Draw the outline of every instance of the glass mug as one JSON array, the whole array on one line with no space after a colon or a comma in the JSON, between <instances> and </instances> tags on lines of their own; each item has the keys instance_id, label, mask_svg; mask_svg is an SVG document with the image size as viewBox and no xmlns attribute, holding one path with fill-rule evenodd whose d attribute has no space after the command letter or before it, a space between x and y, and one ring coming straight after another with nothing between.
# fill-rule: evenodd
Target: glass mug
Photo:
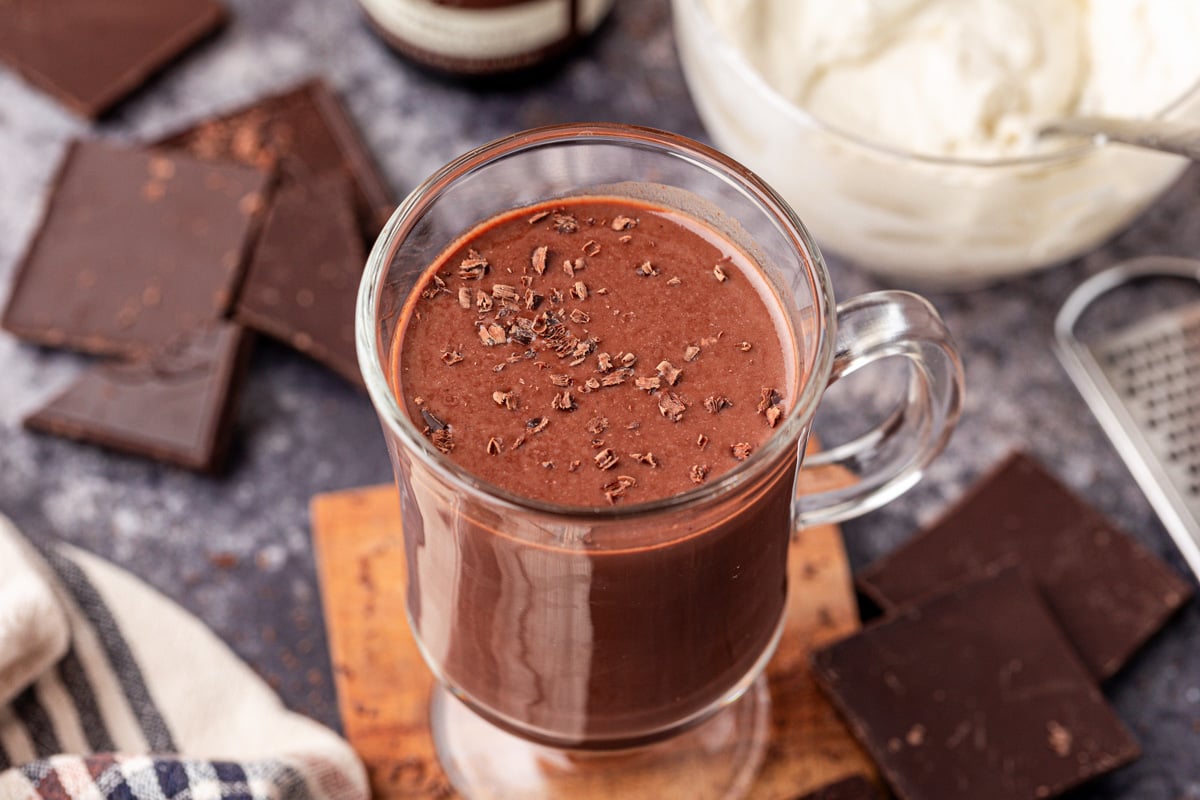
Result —
<instances>
[{"instance_id":1,"label":"glass mug","mask_svg":"<svg viewBox=\"0 0 1200 800\"><path fill-rule=\"evenodd\" d=\"M370 254L357 304L356 335L361 370L384 430L399 489L408 575L407 604L411 629L437 681L430 721L440 761L457 789L469 798L621 796L737 797L744 795L765 753L769 698L762 675L782 630L788 545L795 529L864 514L908 490L945 445L961 410L963 370L942 319L925 300L905 292L875 292L836 306L823 257L787 204L755 175L715 150L673 134L624 125L590 124L546 127L506 137L462 156L426 180L396 210ZM477 478L436 450L397 402L394 351L403 302L434 260L468 229L500 212L578 194L656 202L697 217L741 247L762 270L787 333L791 407L770 438L738 467L690 491L650 502L591 508L561 506L517 496ZM859 479L848 487L797 497L795 485L812 419L826 386L869 363L898 356L910 366L908 390L899 408L873 432L806 460L848 467Z\"/></svg>"}]
</instances>

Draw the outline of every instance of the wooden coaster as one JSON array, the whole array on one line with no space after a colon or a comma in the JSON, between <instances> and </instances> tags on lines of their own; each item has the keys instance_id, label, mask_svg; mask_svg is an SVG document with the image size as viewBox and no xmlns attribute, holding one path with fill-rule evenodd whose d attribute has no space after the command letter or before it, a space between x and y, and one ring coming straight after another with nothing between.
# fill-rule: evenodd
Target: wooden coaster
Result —
<instances>
[{"instance_id":1,"label":"wooden coaster","mask_svg":"<svg viewBox=\"0 0 1200 800\"><path fill-rule=\"evenodd\" d=\"M374 796L381 799L446 800L457 797L438 764L428 726L428 706L432 679L408 627L404 605L406 572L396 487L387 485L314 496L311 507L313 532L335 679L345 734L368 768ZM875 769L812 680L807 660L808 651L857 630L858 614L840 532L836 526L820 526L803 530L794 539L789 555L789 593L784 634L767 671L772 701L772 737L764 765L750 796L758 800L788 800L855 772L875 777ZM825 468L805 472L801 490L813 492L853 482L843 473Z\"/></svg>"}]
</instances>

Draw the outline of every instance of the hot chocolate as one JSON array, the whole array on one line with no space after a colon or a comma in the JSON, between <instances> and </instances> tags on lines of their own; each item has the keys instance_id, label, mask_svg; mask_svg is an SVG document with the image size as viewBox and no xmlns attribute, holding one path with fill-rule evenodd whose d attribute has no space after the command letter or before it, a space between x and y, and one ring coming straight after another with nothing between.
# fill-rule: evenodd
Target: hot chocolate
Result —
<instances>
[{"instance_id":1,"label":"hot chocolate","mask_svg":"<svg viewBox=\"0 0 1200 800\"><path fill-rule=\"evenodd\" d=\"M436 449L477 478L511 496L558 505L558 523L547 528L497 517L464 498L447 498L414 480L402 485L410 577L409 608L417 635L442 678L482 714L525 735L571 746L621 747L668 733L682 720L704 713L752 677L755 663L769 653L782 614L796 452L789 448L760 474L735 485L702 509L651 510L622 520L599 520L594 509L659 501L703 487L753 456L789 409L799 359L780 302L752 259L708 224L668 208L619 198L579 197L511 211L476 226L444 251L418 283L402 312L393 352L393 391Z\"/></svg>"}]
</instances>

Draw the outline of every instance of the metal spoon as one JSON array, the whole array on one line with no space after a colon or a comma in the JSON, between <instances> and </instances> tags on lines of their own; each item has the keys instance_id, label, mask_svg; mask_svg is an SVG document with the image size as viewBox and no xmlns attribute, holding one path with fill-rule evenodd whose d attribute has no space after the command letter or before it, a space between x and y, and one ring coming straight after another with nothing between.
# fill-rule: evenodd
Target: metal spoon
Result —
<instances>
[{"instance_id":1,"label":"metal spoon","mask_svg":"<svg viewBox=\"0 0 1200 800\"><path fill-rule=\"evenodd\" d=\"M1163 120L1141 120L1082 116L1056 120L1042 127L1038 136L1057 135L1078 136L1088 138L1097 144L1113 142L1161 151L1184 156L1194 160L1200 160L1200 128L1194 123Z\"/></svg>"}]
</instances>

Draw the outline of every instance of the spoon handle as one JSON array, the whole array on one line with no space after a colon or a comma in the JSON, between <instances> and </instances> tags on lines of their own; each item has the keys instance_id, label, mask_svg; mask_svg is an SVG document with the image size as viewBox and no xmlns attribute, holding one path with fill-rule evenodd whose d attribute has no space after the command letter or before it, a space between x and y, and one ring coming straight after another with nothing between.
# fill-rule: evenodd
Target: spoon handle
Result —
<instances>
[{"instance_id":1,"label":"spoon handle","mask_svg":"<svg viewBox=\"0 0 1200 800\"><path fill-rule=\"evenodd\" d=\"M1041 128L1040 135L1071 135L1091 138L1099 143L1114 142L1181 155L1194 160L1200 160L1200 127L1192 123L1162 120L1138 120L1083 116L1056 120Z\"/></svg>"}]
</instances>

